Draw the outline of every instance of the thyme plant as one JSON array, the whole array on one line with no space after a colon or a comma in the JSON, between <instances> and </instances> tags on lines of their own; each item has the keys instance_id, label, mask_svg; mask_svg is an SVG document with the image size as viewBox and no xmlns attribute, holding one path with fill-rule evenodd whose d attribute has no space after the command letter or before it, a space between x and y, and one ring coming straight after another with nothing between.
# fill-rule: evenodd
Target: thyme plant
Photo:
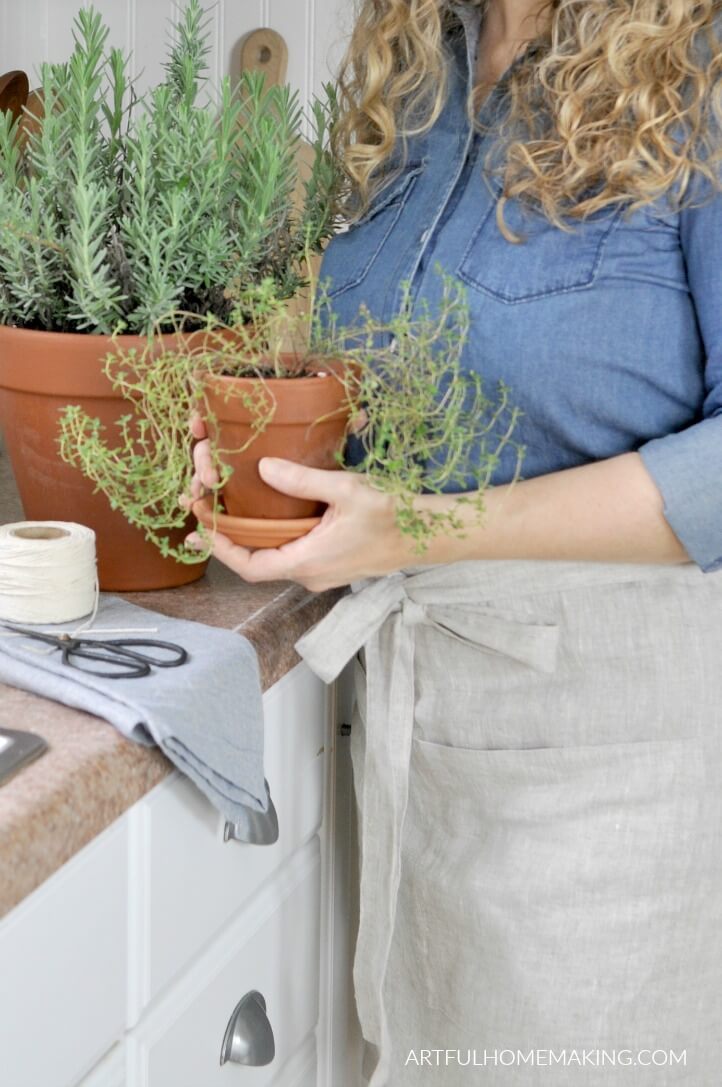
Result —
<instances>
[{"instance_id":1,"label":"thyme plant","mask_svg":"<svg viewBox=\"0 0 722 1087\"><path fill-rule=\"evenodd\" d=\"M196 407L208 417L203 391L205 377L220 374L257 379L253 385L228 394L241 396L254 422L247 446L273 420L274 400L266 381L268 377L293 379L344 362L339 378L344 384L350 416L364 422L353 438L361 452L347 468L362 473L371 485L394 497L398 528L411 539L419 556L438 533L464 535L461 506L471 507L478 521L484 514L484 493L507 445L515 457L517 479L525 449L512 438L520 412L510 403L510 390L501 382L494 396L487 394L481 376L462 368L462 353L468 335L469 313L464 287L450 276L444 276L440 304L433 310L423 301L415 310L409 285L404 285L401 309L388 322L380 322L363 306L354 325L342 327L334 318L324 287L317 291L308 312L289 313L270 278L236 295L231 325L207 316L202 333L184 336L184 314L174 314L177 337L157 335L143 352L121 350L107 358L106 371L114 385L133 404L138 422L123 419L116 445L110 444L100 424L76 407L67 407L61 421L62 458L79 467L123 514L163 551L182 562L200 562L209 554L169 548L167 530L184 526L187 514L178 497L189 492L193 468L189 417ZM445 512L430 512L417 501L424 494L458 493ZM232 450L212 449L220 480L213 499L216 510L228 472L222 457Z\"/></svg>"},{"instance_id":2,"label":"thyme plant","mask_svg":"<svg viewBox=\"0 0 722 1087\"><path fill-rule=\"evenodd\" d=\"M66 64L43 64L39 74L45 112L37 132L23 133L9 112L0 115L0 322L19 327L56 331L150 333L173 310L228 319L231 307L226 290L234 280L243 286L271 277L281 298L290 298L302 283L303 258L308 247L318 252L334 229L341 174L329 149L329 131L336 115L336 96L330 83L309 110L314 153L309 171L299 180L298 150L305 118L297 97L287 86L265 87L262 73L246 73L236 87L225 77L219 86L217 107L208 101L207 68L209 45L205 14L200 0L189 0L175 28L162 82L141 99L129 74L128 57L108 44L108 30L95 8L81 8L74 22L74 51Z\"/></svg>"},{"instance_id":3,"label":"thyme plant","mask_svg":"<svg viewBox=\"0 0 722 1087\"><path fill-rule=\"evenodd\" d=\"M197 402L193 382L189 379L188 364L193 352L179 352L171 342L155 336L153 348L124 350L106 357L105 370L116 390L120 390L134 410L118 419L113 441L109 441L105 429L99 419L91 417L78 405L68 405L61 414L59 446L62 459L80 469L106 496L112 509L120 511L131 524L141 529L165 556L171 555L180 562L204 561L209 555L197 555L169 545L168 532L186 526L188 512L180 505L179 496L190 492L193 441L188 423ZM226 476L220 465L222 484Z\"/></svg>"},{"instance_id":4,"label":"thyme plant","mask_svg":"<svg viewBox=\"0 0 722 1087\"><path fill-rule=\"evenodd\" d=\"M346 468L364 475L371 485L394 498L398 528L413 541L416 554L423 555L431 539L439 534L464 536L465 526L460 507L470 508L479 524L485 511L484 494L507 446L514 456L513 482L518 478L525 450L512 436L521 412L511 404L511 389L500 380L493 396L488 393L481 374L463 368L462 356L469 332L469 307L463 284L437 267L442 279L441 299L433 309L425 298L415 305L410 284L402 283L400 309L386 322L378 322L362 305L357 329L338 330L330 313L331 338L345 342L347 355L354 363L347 375L350 398L363 407L366 423L353 437L359 448ZM416 501L422 494L457 494L446 511L430 511Z\"/></svg>"},{"instance_id":5,"label":"thyme plant","mask_svg":"<svg viewBox=\"0 0 722 1087\"><path fill-rule=\"evenodd\" d=\"M211 451L220 482L214 493L214 509L218 511L222 488L230 474L223 455L241 453L272 420L276 403L265 379L302 377L338 362L338 340L323 336L313 291L309 310L290 309L276 282L269 275L259 283L235 287L229 294L232 307L228 323L207 314L201 327L189 332L196 315L177 311L164 318L141 350L118 345L105 359L105 374L134 410L119 420L113 446L102 424L77 405L66 406L60 418L60 454L66 462L80 469L107 497L112 508L118 510L166 555L186 564L205 560L209 555L170 546L168 531L185 526L188 515L178 496L189 494L193 467L189 419L196 409L210 422L213 416L204 394L206 379L216 376L247 377L257 379L249 386L229 387L226 396L239 398L251 419L251 436L244 447L231 449L215 446Z\"/></svg>"}]
</instances>

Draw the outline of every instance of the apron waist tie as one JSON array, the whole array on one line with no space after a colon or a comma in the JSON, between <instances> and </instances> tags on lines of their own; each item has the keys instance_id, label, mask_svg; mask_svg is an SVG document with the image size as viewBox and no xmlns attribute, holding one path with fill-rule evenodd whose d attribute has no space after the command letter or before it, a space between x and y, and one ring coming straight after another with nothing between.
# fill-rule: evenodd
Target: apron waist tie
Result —
<instances>
[{"instance_id":1,"label":"apron waist tie","mask_svg":"<svg viewBox=\"0 0 722 1087\"><path fill-rule=\"evenodd\" d=\"M529 623L500 616L482 605L468 610L443 604L441 586L439 601L421 603L413 598L415 576L399 573L368 582L357 592L341 599L320 623L296 643L296 650L316 674L329 684L365 645L367 676L367 708L360 808L362 855L359 895L359 924L354 962L354 983L358 1013L364 1039L377 1047L378 1059L368 1087L381 1087L387 1083L390 1058L390 1041L383 989L393 934L401 869L402 832L408 801L409 769L415 710L414 662L415 632L420 625L430 626L446 636L485 651L509 656L541 672L554 671L559 637L558 626ZM423 583L428 590L428 574Z\"/></svg>"}]
</instances>

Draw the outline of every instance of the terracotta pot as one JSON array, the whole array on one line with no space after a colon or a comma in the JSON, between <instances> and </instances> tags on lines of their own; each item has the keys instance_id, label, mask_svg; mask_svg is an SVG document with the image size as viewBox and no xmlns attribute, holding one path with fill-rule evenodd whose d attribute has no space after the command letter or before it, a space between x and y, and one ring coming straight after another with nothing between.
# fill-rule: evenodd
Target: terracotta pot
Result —
<instances>
[{"instance_id":1,"label":"terracotta pot","mask_svg":"<svg viewBox=\"0 0 722 1087\"><path fill-rule=\"evenodd\" d=\"M111 591L141 591L175 587L197 580L204 573L205 565L184 565L162 556L154 544L147 541L142 531L130 525L121 513L111 509L108 501L78 469L63 463L58 453L59 413L68 404L78 404L93 417L98 417L108 429L111 442L114 425L119 417L129 414L129 403L115 392L103 369L104 359L113 346L109 337L79 334L30 331L0 326L0 421L26 518L31 519L76 521L96 531L100 588ZM144 337L125 336L118 338L122 347L143 349ZM172 545L181 544L185 531L180 529L168 535Z\"/></svg>"},{"instance_id":2,"label":"terracotta pot","mask_svg":"<svg viewBox=\"0 0 722 1087\"><path fill-rule=\"evenodd\" d=\"M15 119L21 114L29 96L29 84L27 75L23 71L16 70L0 76L0 112L10 110Z\"/></svg>"},{"instance_id":3,"label":"terracotta pot","mask_svg":"<svg viewBox=\"0 0 722 1087\"><path fill-rule=\"evenodd\" d=\"M211 439L219 450L240 449L250 441L247 449L239 453L220 453L222 461L232 469L232 475L222 491L225 510L232 517L283 519L312 517L323 512L324 504L281 494L266 484L258 473L258 461L265 456L275 456L323 469L339 468L335 455L342 448L348 424L349 413L346 390L338 375L343 364L325 365L322 374L304 377L259 379L218 376L204 378L205 403L208 410L207 423ZM243 398L250 398L251 404L265 404L272 416L264 429L253 438L253 426L259 415Z\"/></svg>"}]
</instances>

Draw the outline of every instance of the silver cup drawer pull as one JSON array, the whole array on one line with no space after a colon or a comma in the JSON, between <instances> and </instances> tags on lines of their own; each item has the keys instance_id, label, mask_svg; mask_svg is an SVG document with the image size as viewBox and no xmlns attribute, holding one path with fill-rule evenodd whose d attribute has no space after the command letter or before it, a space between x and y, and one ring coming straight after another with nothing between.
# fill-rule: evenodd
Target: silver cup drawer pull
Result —
<instances>
[{"instance_id":1,"label":"silver cup drawer pull","mask_svg":"<svg viewBox=\"0 0 722 1087\"><path fill-rule=\"evenodd\" d=\"M272 1028L266 1012L266 1000L259 991L252 990L245 995L234 1009L225 1032L221 1052L220 1062L221 1066L228 1062L249 1066L261 1066L269 1064L275 1057L275 1042Z\"/></svg>"},{"instance_id":2,"label":"silver cup drawer pull","mask_svg":"<svg viewBox=\"0 0 722 1087\"><path fill-rule=\"evenodd\" d=\"M269 798L269 808L265 813L249 811L245 824L236 824L226 821L224 829L224 841L232 840L255 845L270 845L275 843L279 836L279 829L277 813L273 801Z\"/></svg>"}]
</instances>

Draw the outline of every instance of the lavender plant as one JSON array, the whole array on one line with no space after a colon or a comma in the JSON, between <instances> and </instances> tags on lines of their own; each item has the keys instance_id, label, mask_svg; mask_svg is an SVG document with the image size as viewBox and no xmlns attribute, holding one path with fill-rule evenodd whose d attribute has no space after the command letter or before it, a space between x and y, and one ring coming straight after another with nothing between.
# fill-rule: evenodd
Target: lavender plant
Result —
<instances>
[{"instance_id":1,"label":"lavender plant","mask_svg":"<svg viewBox=\"0 0 722 1087\"><path fill-rule=\"evenodd\" d=\"M19 327L58 331L150 333L174 310L227 320L232 308L227 286L234 280L244 286L271 277L281 298L290 298L302 283L305 251L318 251L333 232L341 175L329 148L329 132L337 110L332 84L312 104L309 115L314 153L309 171L300 179L298 152L305 118L297 97L287 86L265 87L262 74L248 73L235 88L227 77L220 84L217 107L207 99L208 32L201 0L189 0L175 29L162 83L141 99L129 74L128 57L108 44L108 29L93 7L80 9L74 24L74 51L66 64L44 64L39 74L45 112L36 131L23 132L10 113L0 114L0 322Z\"/></svg>"}]
</instances>

